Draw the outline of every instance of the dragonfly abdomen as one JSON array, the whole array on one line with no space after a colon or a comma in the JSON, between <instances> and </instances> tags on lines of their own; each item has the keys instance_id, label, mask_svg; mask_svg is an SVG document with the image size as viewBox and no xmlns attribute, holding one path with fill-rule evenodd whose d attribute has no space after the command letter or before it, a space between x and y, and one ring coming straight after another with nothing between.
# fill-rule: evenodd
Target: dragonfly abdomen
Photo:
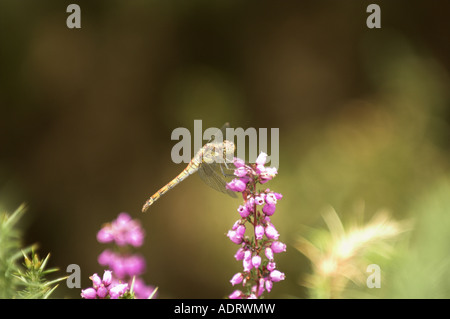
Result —
<instances>
[{"instance_id":1,"label":"dragonfly abdomen","mask_svg":"<svg viewBox=\"0 0 450 319\"><path fill-rule=\"evenodd\" d=\"M150 197L144 205L142 209L142 212L144 212L157 200L168 191L173 188L180 183L190 175L194 173L198 170L199 166L199 162L194 158L182 172L171 181L163 187Z\"/></svg>"}]
</instances>

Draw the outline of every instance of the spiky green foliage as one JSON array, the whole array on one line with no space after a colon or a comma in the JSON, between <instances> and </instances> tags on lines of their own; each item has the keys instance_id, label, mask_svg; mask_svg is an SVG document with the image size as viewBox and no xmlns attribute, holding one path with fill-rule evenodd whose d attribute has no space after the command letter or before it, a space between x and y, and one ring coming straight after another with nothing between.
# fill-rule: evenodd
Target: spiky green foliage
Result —
<instances>
[{"instance_id":1,"label":"spiky green foliage","mask_svg":"<svg viewBox=\"0 0 450 319\"><path fill-rule=\"evenodd\" d=\"M46 269L49 258L49 253L45 259L41 260L35 252L35 247L32 246L21 249L21 233L18 228L18 223L25 213L25 206L21 205L12 215L5 213L0 214L0 298L4 299L9 298L48 298L57 287L56 283L66 278L59 278L55 280L48 281L45 276L56 271L56 268ZM24 258L23 266L20 266L19 259ZM31 251L31 258L27 257Z\"/></svg>"},{"instance_id":2,"label":"spiky green foliage","mask_svg":"<svg viewBox=\"0 0 450 319\"><path fill-rule=\"evenodd\" d=\"M64 277L49 281L44 277L48 274L58 271L57 268L46 269L50 254L47 255L45 259L41 260L32 248L31 258L28 258L27 254L23 253L25 270L20 269L14 276L19 280L24 287L23 290L17 292L17 297L27 299L47 299L50 295L58 286L56 283L67 278Z\"/></svg>"},{"instance_id":3,"label":"spiky green foliage","mask_svg":"<svg viewBox=\"0 0 450 319\"><path fill-rule=\"evenodd\" d=\"M14 297L17 286L17 282L13 274L18 270L18 259L23 256L20 247L20 233L17 228L17 224L25 212L25 206L21 205L13 214L1 213L0 216L0 297L1 299Z\"/></svg>"}]
</instances>

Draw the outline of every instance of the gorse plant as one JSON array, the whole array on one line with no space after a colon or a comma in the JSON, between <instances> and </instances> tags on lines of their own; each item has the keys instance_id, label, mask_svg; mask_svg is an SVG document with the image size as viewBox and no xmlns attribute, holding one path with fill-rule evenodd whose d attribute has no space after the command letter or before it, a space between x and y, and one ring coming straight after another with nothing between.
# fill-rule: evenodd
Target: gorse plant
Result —
<instances>
[{"instance_id":1,"label":"gorse plant","mask_svg":"<svg viewBox=\"0 0 450 319\"><path fill-rule=\"evenodd\" d=\"M49 281L44 277L48 274L58 271L57 268L46 269L50 254L47 255L45 259L41 260L32 248L31 255L31 259L23 252L25 270L19 269L14 276L19 279L21 284L24 288L16 293L18 298L35 299L47 299L58 286L57 283L68 278L64 277Z\"/></svg>"},{"instance_id":2,"label":"gorse plant","mask_svg":"<svg viewBox=\"0 0 450 319\"><path fill-rule=\"evenodd\" d=\"M57 271L57 268L46 269L50 255L48 254L45 259L41 260L35 252L35 247L32 246L21 249L21 233L17 226L18 223L25 213L25 206L21 205L13 214L1 213L0 216L0 298L22 298L45 299L49 297L57 287L57 283L67 278L64 277L49 281L45 276ZM19 261L22 257L25 259L21 267ZM29 252L31 252L31 257L27 257Z\"/></svg>"},{"instance_id":3,"label":"gorse plant","mask_svg":"<svg viewBox=\"0 0 450 319\"><path fill-rule=\"evenodd\" d=\"M1 213L0 216L0 298L12 298L15 294L17 286L17 281L13 274L18 271L18 261L21 256L22 258L22 253L20 249L20 233L16 227L17 224L25 212L25 206L21 205L13 214Z\"/></svg>"}]
</instances>

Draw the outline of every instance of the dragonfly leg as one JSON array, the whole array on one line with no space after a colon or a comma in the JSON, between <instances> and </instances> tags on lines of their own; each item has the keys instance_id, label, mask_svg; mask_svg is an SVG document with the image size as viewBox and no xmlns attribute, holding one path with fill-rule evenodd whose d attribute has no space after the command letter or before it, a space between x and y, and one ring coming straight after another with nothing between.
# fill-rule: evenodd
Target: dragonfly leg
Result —
<instances>
[{"instance_id":1,"label":"dragonfly leg","mask_svg":"<svg viewBox=\"0 0 450 319\"><path fill-rule=\"evenodd\" d=\"M224 169L224 168L221 164L220 167L222 173L225 177L229 177L234 176L234 174L230 174L225 172ZM225 163L224 161L226 169L231 170L233 169L229 168L227 164L226 165L226 161Z\"/></svg>"}]
</instances>

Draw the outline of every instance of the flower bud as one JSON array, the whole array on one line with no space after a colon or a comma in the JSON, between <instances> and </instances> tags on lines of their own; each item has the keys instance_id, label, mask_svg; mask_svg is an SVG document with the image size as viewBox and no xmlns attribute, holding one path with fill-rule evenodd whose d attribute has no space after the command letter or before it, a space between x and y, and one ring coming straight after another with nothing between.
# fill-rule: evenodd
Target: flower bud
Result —
<instances>
[{"instance_id":1,"label":"flower bud","mask_svg":"<svg viewBox=\"0 0 450 319\"><path fill-rule=\"evenodd\" d=\"M238 177L243 177L247 175L247 169L243 166L241 167L240 167L234 170L234 175Z\"/></svg>"},{"instance_id":2,"label":"flower bud","mask_svg":"<svg viewBox=\"0 0 450 319\"><path fill-rule=\"evenodd\" d=\"M261 152L258 156L255 162L258 165L265 165L266 161L268 155L264 152Z\"/></svg>"},{"instance_id":3,"label":"flower bud","mask_svg":"<svg viewBox=\"0 0 450 319\"><path fill-rule=\"evenodd\" d=\"M242 248L239 248L234 256L236 260L243 260L244 258L245 253L245 249L241 247Z\"/></svg>"},{"instance_id":4,"label":"flower bud","mask_svg":"<svg viewBox=\"0 0 450 319\"><path fill-rule=\"evenodd\" d=\"M96 238L97 236L97 241L101 243L108 243L113 241L114 239L113 233L111 228L110 226L106 226L102 228L98 232Z\"/></svg>"},{"instance_id":5,"label":"flower bud","mask_svg":"<svg viewBox=\"0 0 450 319\"><path fill-rule=\"evenodd\" d=\"M243 268L244 272L248 272L249 271L253 268L252 259L250 258L246 259L244 259L243 262Z\"/></svg>"},{"instance_id":6,"label":"flower bud","mask_svg":"<svg viewBox=\"0 0 450 319\"><path fill-rule=\"evenodd\" d=\"M243 225L239 225L237 229L236 230L237 235L241 237L243 237L245 233L246 229L247 228Z\"/></svg>"},{"instance_id":7,"label":"flower bud","mask_svg":"<svg viewBox=\"0 0 450 319\"><path fill-rule=\"evenodd\" d=\"M284 243L277 241L276 241L271 244L271 248L274 253L278 253L285 252L286 250L286 245Z\"/></svg>"},{"instance_id":8,"label":"flower bud","mask_svg":"<svg viewBox=\"0 0 450 319\"><path fill-rule=\"evenodd\" d=\"M265 233L268 239L273 239L277 240L279 238L279 234L278 232L272 224L269 224L265 229Z\"/></svg>"},{"instance_id":9,"label":"flower bud","mask_svg":"<svg viewBox=\"0 0 450 319\"><path fill-rule=\"evenodd\" d=\"M270 193L265 196L265 202L268 204L275 205L277 203L277 199L274 193Z\"/></svg>"},{"instance_id":10,"label":"flower bud","mask_svg":"<svg viewBox=\"0 0 450 319\"><path fill-rule=\"evenodd\" d=\"M110 285L112 280L112 271L108 270L105 270L104 273L102 280L103 284L106 286Z\"/></svg>"},{"instance_id":11,"label":"flower bud","mask_svg":"<svg viewBox=\"0 0 450 319\"><path fill-rule=\"evenodd\" d=\"M262 239L265 232L264 227L261 225L257 225L255 228L255 237L257 240L261 240Z\"/></svg>"},{"instance_id":12,"label":"flower bud","mask_svg":"<svg viewBox=\"0 0 450 319\"><path fill-rule=\"evenodd\" d=\"M273 286L273 282L270 280L266 280L265 283L265 287L268 292L270 292Z\"/></svg>"},{"instance_id":13,"label":"flower bud","mask_svg":"<svg viewBox=\"0 0 450 319\"><path fill-rule=\"evenodd\" d=\"M85 299L95 299L97 295L97 293L95 289L93 288L88 288L81 291L81 297Z\"/></svg>"},{"instance_id":14,"label":"flower bud","mask_svg":"<svg viewBox=\"0 0 450 319\"><path fill-rule=\"evenodd\" d=\"M247 218L250 214L250 212L246 205L240 205L238 209L238 211L241 217L243 218Z\"/></svg>"},{"instance_id":15,"label":"flower bud","mask_svg":"<svg viewBox=\"0 0 450 319\"><path fill-rule=\"evenodd\" d=\"M251 260L253 266L256 268L258 268L260 266L261 262L261 257L258 255L254 256L253 255L252 262Z\"/></svg>"},{"instance_id":16,"label":"flower bud","mask_svg":"<svg viewBox=\"0 0 450 319\"><path fill-rule=\"evenodd\" d=\"M274 214L276 207L274 204L265 204L263 208L263 211L265 215L270 216Z\"/></svg>"},{"instance_id":17,"label":"flower bud","mask_svg":"<svg viewBox=\"0 0 450 319\"><path fill-rule=\"evenodd\" d=\"M245 161L239 158L236 158L235 156L233 163L236 168L237 168L245 166Z\"/></svg>"},{"instance_id":18,"label":"flower bud","mask_svg":"<svg viewBox=\"0 0 450 319\"><path fill-rule=\"evenodd\" d=\"M104 298L106 297L108 293L108 289L103 285L101 285L97 290L97 296L100 298Z\"/></svg>"},{"instance_id":19,"label":"flower bud","mask_svg":"<svg viewBox=\"0 0 450 319\"><path fill-rule=\"evenodd\" d=\"M239 284L243 281L243 277L244 278L242 273L236 273L232 278L230 281L233 286L237 284Z\"/></svg>"},{"instance_id":20,"label":"flower bud","mask_svg":"<svg viewBox=\"0 0 450 319\"><path fill-rule=\"evenodd\" d=\"M113 287L109 290L110 298L113 299L117 299L123 295L128 289L128 284L117 284L117 285Z\"/></svg>"},{"instance_id":21,"label":"flower bud","mask_svg":"<svg viewBox=\"0 0 450 319\"><path fill-rule=\"evenodd\" d=\"M255 201L256 205L263 205L265 202L264 197L265 199L265 195L263 194L261 194L255 197Z\"/></svg>"},{"instance_id":22,"label":"flower bud","mask_svg":"<svg viewBox=\"0 0 450 319\"><path fill-rule=\"evenodd\" d=\"M270 261L267 265L267 270L269 271L273 271L276 267L276 263L272 261Z\"/></svg>"},{"instance_id":23,"label":"flower bud","mask_svg":"<svg viewBox=\"0 0 450 319\"><path fill-rule=\"evenodd\" d=\"M227 234L227 236L233 243L238 244L242 243L243 239L242 236L238 235L237 232L238 231L229 230Z\"/></svg>"},{"instance_id":24,"label":"flower bud","mask_svg":"<svg viewBox=\"0 0 450 319\"><path fill-rule=\"evenodd\" d=\"M265 253L266 257L270 260L273 260L274 258L273 252L271 248L270 247L266 247L268 248L265 248Z\"/></svg>"},{"instance_id":25,"label":"flower bud","mask_svg":"<svg viewBox=\"0 0 450 319\"><path fill-rule=\"evenodd\" d=\"M241 299L242 297L242 292L239 290L235 290L234 292L229 295L229 299Z\"/></svg>"},{"instance_id":26,"label":"flower bud","mask_svg":"<svg viewBox=\"0 0 450 319\"><path fill-rule=\"evenodd\" d=\"M98 288L102 283L101 279L96 272L95 274L94 274L90 277L89 277L92 281L93 282L93 286L94 288Z\"/></svg>"},{"instance_id":27,"label":"flower bud","mask_svg":"<svg viewBox=\"0 0 450 319\"><path fill-rule=\"evenodd\" d=\"M277 270L273 270L270 274L270 278L273 282L277 282L281 281L285 279L285 274Z\"/></svg>"}]
</instances>

